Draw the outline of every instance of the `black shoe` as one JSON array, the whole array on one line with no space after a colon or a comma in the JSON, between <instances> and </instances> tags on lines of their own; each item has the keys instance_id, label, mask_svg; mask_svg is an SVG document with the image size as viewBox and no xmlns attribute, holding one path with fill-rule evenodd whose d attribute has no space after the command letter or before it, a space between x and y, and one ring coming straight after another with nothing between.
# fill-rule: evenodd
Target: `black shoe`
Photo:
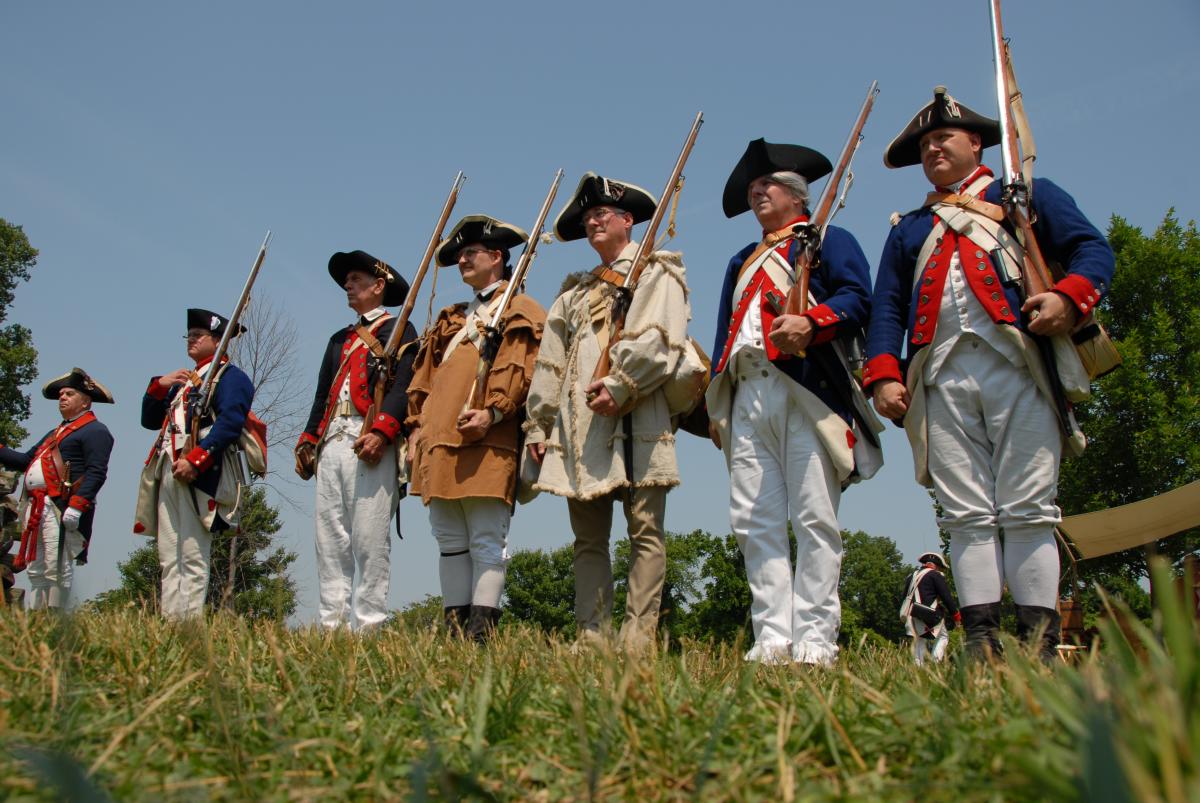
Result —
<instances>
[{"instance_id":1,"label":"black shoe","mask_svg":"<svg viewBox=\"0 0 1200 803\"><path fill-rule=\"evenodd\" d=\"M444 608L444 621L447 632L452 636L462 636L467 628L471 609L471 605L462 605L458 606L452 606Z\"/></svg>"},{"instance_id":2,"label":"black shoe","mask_svg":"<svg viewBox=\"0 0 1200 803\"><path fill-rule=\"evenodd\" d=\"M1037 642L1039 656L1044 663L1051 663L1057 659L1057 646L1060 640L1060 616L1055 609L1033 606L1016 605L1016 611L1018 626L1018 635L1022 641L1028 644Z\"/></svg>"},{"instance_id":3,"label":"black shoe","mask_svg":"<svg viewBox=\"0 0 1200 803\"><path fill-rule=\"evenodd\" d=\"M965 639L965 647L968 657L975 659L989 660L1001 658L1003 651L999 638L1000 624L1000 602L979 605L963 606L961 610Z\"/></svg>"},{"instance_id":4,"label":"black shoe","mask_svg":"<svg viewBox=\"0 0 1200 803\"><path fill-rule=\"evenodd\" d=\"M500 609L487 606L481 606L471 605L465 636L481 644L487 641L494 632L502 614Z\"/></svg>"}]
</instances>

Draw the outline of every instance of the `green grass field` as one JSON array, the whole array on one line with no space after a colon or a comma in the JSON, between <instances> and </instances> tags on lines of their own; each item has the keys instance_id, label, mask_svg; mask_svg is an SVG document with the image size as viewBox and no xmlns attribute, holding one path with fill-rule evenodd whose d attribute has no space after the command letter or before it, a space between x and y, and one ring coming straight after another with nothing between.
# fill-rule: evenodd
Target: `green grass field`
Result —
<instances>
[{"instance_id":1,"label":"green grass field","mask_svg":"<svg viewBox=\"0 0 1200 803\"><path fill-rule=\"evenodd\" d=\"M89 794L130 800L503 799L901 800L905 799L1200 800L1200 639L1182 610L1168 606L1159 616L1158 632L1143 631L1130 643L1111 630L1102 651L1073 666L1043 667L1010 645L1006 662L995 667L954 663L918 670L902 648L845 650L835 669L746 666L735 649L690 643L637 661L604 649L574 654L569 645L522 627L505 629L485 649L400 625L368 637L244 623L229 617L177 627L137 612L66 617L1 614L0 795L11 800L82 799Z\"/></svg>"}]
</instances>

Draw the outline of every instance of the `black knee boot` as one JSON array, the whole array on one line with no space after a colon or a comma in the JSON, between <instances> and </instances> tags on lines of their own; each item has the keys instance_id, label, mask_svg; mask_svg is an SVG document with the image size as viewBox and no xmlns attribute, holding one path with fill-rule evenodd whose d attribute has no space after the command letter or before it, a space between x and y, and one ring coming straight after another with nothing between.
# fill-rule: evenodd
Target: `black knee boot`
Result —
<instances>
[{"instance_id":1,"label":"black knee boot","mask_svg":"<svg viewBox=\"0 0 1200 803\"><path fill-rule=\"evenodd\" d=\"M487 606L480 606L472 605L465 635L481 644L488 640L494 632L502 614L500 609Z\"/></svg>"},{"instance_id":2,"label":"black knee boot","mask_svg":"<svg viewBox=\"0 0 1200 803\"><path fill-rule=\"evenodd\" d=\"M471 607L470 605L462 605L458 606L450 606L444 608L444 621L446 629L451 636L462 636L467 629Z\"/></svg>"},{"instance_id":3,"label":"black knee boot","mask_svg":"<svg viewBox=\"0 0 1200 803\"><path fill-rule=\"evenodd\" d=\"M999 638L1000 622L1000 602L979 605L965 606L961 610L965 639L965 646L968 657L976 659L984 659L999 658L1003 652Z\"/></svg>"},{"instance_id":4,"label":"black knee boot","mask_svg":"<svg viewBox=\"0 0 1200 803\"><path fill-rule=\"evenodd\" d=\"M1057 646L1060 640L1060 617L1055 609L1036 606L1016 605L1016 611L1018 626L1018 635L1023 642L1030 643L1040 634L1040 639L1037 645L1039 657L1046 663L1053 662L1057 657Z\"/></svg>"}]
</instances>

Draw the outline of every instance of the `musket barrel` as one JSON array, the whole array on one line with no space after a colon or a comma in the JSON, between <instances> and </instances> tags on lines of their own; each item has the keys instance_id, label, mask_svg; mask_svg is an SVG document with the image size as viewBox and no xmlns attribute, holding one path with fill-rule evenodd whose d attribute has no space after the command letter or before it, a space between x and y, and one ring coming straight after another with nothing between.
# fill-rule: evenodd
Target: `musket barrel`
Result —
<instances>
[{"instance_id":1,"label":"musket barrel","mask_svg":"<svg viewBox=\"0 0 1200 803\"><path fill-rule=\"evenodd\" d=\"M555 199L559 185L565 173L560 168L556 173L542 205L521 257L505 290L489 324L489 328L496 329L515 291L523 282L530 267L538 245L550 207Z\"/></svg>"},{"instance_id":2,"label":"musket barrel","mask_svg":"<svg viewBox=\"0 0 1200 803\"><path fill-rule=\"evenodd\" d=\"M1005 186L1011 186L1022 181L1009 97L1009 91L1005 66L1004 37L1000 11L1000 0L989 0L989 7L992 35L992 46L995 69L995 81L1001 132L1001 141Z\"/></svg>"}]
</instances>

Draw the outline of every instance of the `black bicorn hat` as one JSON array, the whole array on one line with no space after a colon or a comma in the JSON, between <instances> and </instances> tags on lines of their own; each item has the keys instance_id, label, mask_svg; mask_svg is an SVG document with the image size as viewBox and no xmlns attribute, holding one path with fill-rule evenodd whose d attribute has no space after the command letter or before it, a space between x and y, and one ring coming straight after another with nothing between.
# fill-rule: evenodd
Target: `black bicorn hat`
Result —
<instances>
[{"instance_id":1,"label":"black bicorn hat","mask_svg":"<svg viewBox=\"0 0 1200 803\"><path fill-rule=\"evenodd\" d=\"M986 148L1001 143L1001 131L999 122L975 112L949 95L945 86L935 86L933 100L922 108L884 150L884 165L889 168L898 168L921 164L920 141L930 131L945 128L958 128L978 134L981 138L981 147Z\"/></svg>"},{"instance_id":2,"label":"black bicorn hat","mask_svg":"<svg viewBox=\"0 0 1200 803\"><path fill-rule=\"evenodd\" d=\"M91 377L82 368L74 367L71 371L50 381L43 387L42 394L44 398L52 400L57 399L60 391L64 388L72 388L89 396L95 403L114 403L114 398L109 390Z\"/></svg>"},{"instance_id":3,"label":"black bicorn hat","mask_svg":"<svg viewBox=\"0 0 1200 803\"><path fill-rule=\"evenodd\" d=\"M610 206L631 213L635 225L653 217L657 204L655 197L647 190L627 182L606 178L589 171L581 179L572 197L558 215L554 223L554 233L559 240L564 242L582 239L587 236L582 221L584 213L589 209L599 206Z\"/></svg>"},{"instance_id":4,"label":"black bicorn hat","mask_svg":"<svg viewBox=\"0 0 1200 803\"><path fill-rule=\"evenodd\" d=\"M188 308L187 313L187 329L202 329L208 332L215 338L221 338L224 334L229 321L223 316L209 310L197 308ZM233 338L247 331L245 326L239 323L236 331L232 333Z\"/></svg>"},{"instance_id":5,"label":"black bicorn hat","mask_svg":"<svg viewBox=\"0 0 1200 803\"><path fill-rule=\"evenodd\" d=\"M933 563L939 564L943 570L948 570L949 566L947 561L944 556L940 552L930 551L922 554L918 559L918 564Z\"/></svg>"},{"instance_id":6,"label":"black bicorn hat","mask_svg":"<svg viewBox=\"0 0 1200 803\"><path fill-rule=\"evenodd\" d=\"M722 197L723 210L728 219L750 210L747 194L749 186L756 178L777 172L795 172L811 183L832 172L832 165L824 155L813 149L800 145L770 143L761 138L750 142L727 180Z\"/></svg>"},{"instance_id":7,"label":"black bicorn hat","mask_svg":"<svg viewBox=\"0 0 1200 803\"><path fill-rule=\"evenodd\" d=\"M528 234L519 228L495 218L485 215L468 215L461 219L435 250L435 258L438 266L445 267L457 262L459 253L467 246L476 243L486 247L506 252L528 241Z\"/></svg>"},{"instance_id":8,"label":"black bicorn hat","mask_svg":"<svg viewBox=\"0 0 1200 803\"><path fill-rule=\"evenodd\" d=\"M338 252L332 255L328 263L329 274L339 286L343 286L349 271L356 270L385 280L385 288L382 302L384 306L399 306L405 301L410 285L392 266L361 250L356 250L351 252Z\"/></svg>"}]
</instances>

